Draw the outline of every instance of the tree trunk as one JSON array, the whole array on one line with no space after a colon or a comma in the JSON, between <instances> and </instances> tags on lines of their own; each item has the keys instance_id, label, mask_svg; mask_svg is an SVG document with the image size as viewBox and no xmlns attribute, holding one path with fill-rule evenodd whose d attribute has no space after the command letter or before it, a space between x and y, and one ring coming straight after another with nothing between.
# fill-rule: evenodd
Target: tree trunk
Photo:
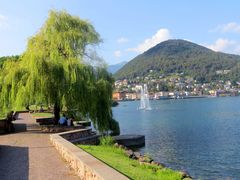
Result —
<instances>
[{"instance_id":1,"label":"tree trunk","mask_svg":"<svg viewBox=\"0 0 240 180\"><path fill-rule=\"evenodd\" d=\"M55 103L54 106L54 111L53 109L54 113L54 124L58 124L58 122L60 118L60 108L59 103Z\"/></svg>"}]
</instances>

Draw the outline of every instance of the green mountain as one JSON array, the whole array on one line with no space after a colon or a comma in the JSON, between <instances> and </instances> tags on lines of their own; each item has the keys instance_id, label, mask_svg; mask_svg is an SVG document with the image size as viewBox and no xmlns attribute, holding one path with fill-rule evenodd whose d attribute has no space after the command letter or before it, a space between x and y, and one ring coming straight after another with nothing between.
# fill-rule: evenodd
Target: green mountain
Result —
<instances>
[{"instance_id":1,"label":"green mountain","mask_svg":"<svg viewBox=\"0 0 240 180\"><path fill-rule=\"evenodd\" d=\"M111 65L109 65L107 69L108 71L109 72L113 74L123 67L127 62L125 61L115 64Z\"/></svg>"},{"instance_id":2,"label":"green mountain","mask_svg":"<svg viewBox=\"0 0 240 180\"><path fill-rule=\"evenodd\" d=\"M116 79L122 79L127 78L129 79L148 75L149 72L154 72L156 76L161 75L165 75L173 73L182 73L185 75L190 76L202 82L208 82L213 80L225 78L226 79L230 78L234 78L235 81L240 79L240 56L218 52L213 51L207 48L191 42L183 40L167 40L151 48L142 54L139 55L130 61L125 65L118 71L114 75ZM216 73L216 71L221 71L224 70L232 70L226 74Z\"/></svg>"}]
</instances>

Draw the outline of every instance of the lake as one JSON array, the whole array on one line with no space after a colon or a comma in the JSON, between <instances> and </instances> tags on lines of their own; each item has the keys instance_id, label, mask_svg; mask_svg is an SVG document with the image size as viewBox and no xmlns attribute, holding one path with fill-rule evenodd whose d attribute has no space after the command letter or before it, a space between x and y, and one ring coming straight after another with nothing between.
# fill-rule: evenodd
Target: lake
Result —
<instances>
[{"instance_id":1,"label":"lake","mask_svg":"<svg viewBox=\"0 0 240 180\"><path fill-rule=\"evenodd\" d=\"M156 100L150 101L152 111L137 110L141 101L121 102L118 107L113 108L114 118L119 122L121 130L121 134L141 134L145 135L146 142L146 146L138 150L141 152L149 154L154 160L163 163L167 166L177 170L186 170L192 177L199 179L240 179L240 97L225 97L221 98L208 98L167 100Z\"/></svg>"}]
</instances>

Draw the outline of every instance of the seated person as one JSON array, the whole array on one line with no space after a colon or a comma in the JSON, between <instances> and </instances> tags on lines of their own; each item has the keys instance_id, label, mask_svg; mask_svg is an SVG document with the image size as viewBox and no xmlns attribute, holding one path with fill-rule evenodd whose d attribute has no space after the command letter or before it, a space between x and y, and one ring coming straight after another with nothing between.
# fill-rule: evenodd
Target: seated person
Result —
<instances>
[{"instance_id":1,"label":"seated person","mask_svg":"<svg viewBox=\"0 0 240 180\"><path fill-rule=\"evenodd\" d=\"M26 105L26 110L30 111L29 105Z\"/></svg>"},{"instance_id":2,"label":"seated person","mask_svg":"<svg viewBox=\"0 0 240 180\"><path fill-rule=\"evenodd\" d=\"M40 112L44 112L42 104L39 111Z\"/></svg>"},{"instance_id":3,"label":"seated person","mask_svg":"<svg viewBox=\"0 0 240 180\"><path fill-rule=\"evenodd\" d=\"M7 125L6 129L7 127L7 132L14 132L15 130L14 126L13 125L12 121L15 121L17 119L14 117L14 113L12 110L11 112L7 114Z\"/></svg>"},{"instance_id":4,"label":"seated person","mask_svg":"<svg viewBox=\"0 0 240 180\"><path fill-rule=\"evenodd\" d=\"M67 125L69 126L73 126L74 116L72 114L68 120L67 118Z\"/></svg>"},{"instance_id":5,"label":"seated person","mask_svg":"<svg viewBox=\"0 0 240 180\"><path fill-rule=\"evenodd\" d=\"M63 116L61 118L60 116L59 123L61 125L67 125L67 119L64 113L63 112Z\"/></svg>"}]
</instances>

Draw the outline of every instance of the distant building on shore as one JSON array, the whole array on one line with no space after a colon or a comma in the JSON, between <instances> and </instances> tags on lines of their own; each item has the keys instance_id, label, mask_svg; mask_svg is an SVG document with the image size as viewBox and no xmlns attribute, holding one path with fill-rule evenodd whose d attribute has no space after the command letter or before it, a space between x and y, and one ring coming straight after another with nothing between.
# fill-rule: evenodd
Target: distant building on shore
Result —
<instances>
[{"instance_id":1,"label":"distant building on shore","mask_svg":"<svg viewBox=\"0 0 240 180\"><path fill-rule=\"evenodd\" d=\"M112 99L118 101L124 100L126 97L126 92L124 91L122 92L114 92L112 96Z\"/></svg>"}]
</instances>

